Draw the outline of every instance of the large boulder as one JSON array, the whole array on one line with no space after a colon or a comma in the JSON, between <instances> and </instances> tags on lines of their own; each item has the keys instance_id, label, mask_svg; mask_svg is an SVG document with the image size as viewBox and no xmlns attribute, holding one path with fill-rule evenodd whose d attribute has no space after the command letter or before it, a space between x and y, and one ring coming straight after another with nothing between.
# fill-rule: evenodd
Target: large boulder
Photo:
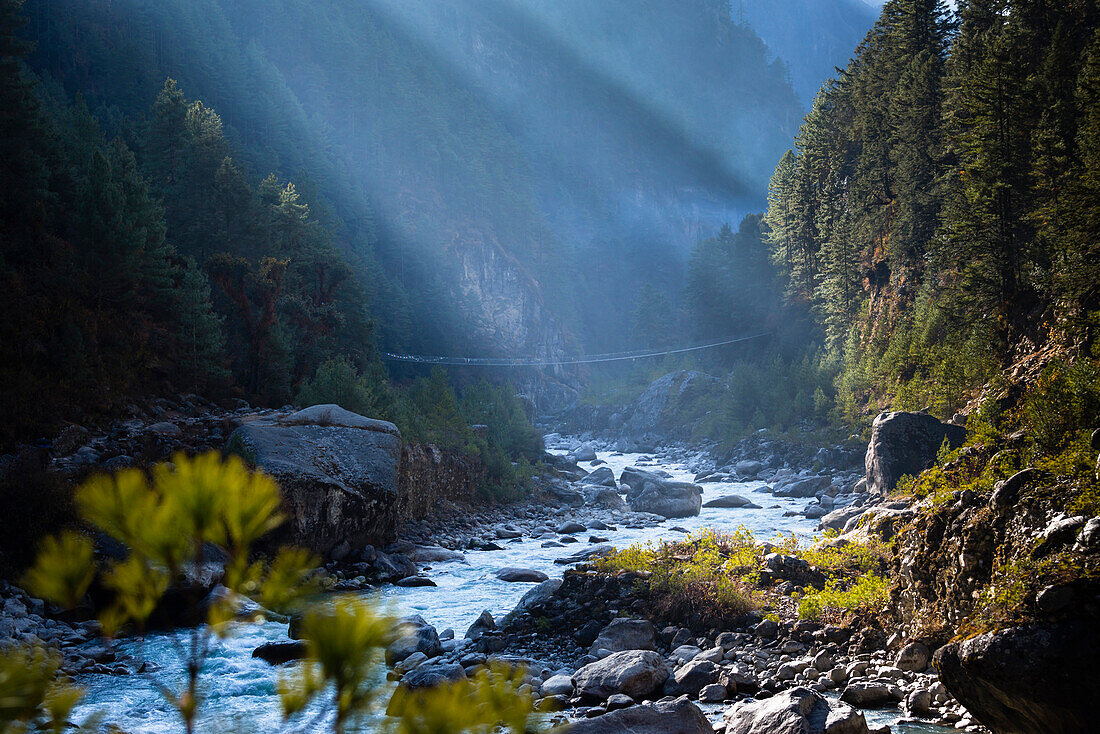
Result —
<instances>
[{"instance_id":1,"label":"large boulder","mask_svg":"<svg viewBox=\"0 0 1100 734\"><path fill-rule=\"evenodd\" d=\"M641 619L616 618L601 631L591 646L591 650L594 654L601 649L613 652L619 652L629 650L655 650L655 630L651 622Z\"/></svg>"},{"instance_id":2,"label":"large boulder","mask_svg":"<svg viewBox=\"0 0 1100 734\"><path fill-rule=\"evenodd\" d=\"M512 611L504 618L503 623L505 627L517 617L527 611L536 609L542 606L552 599L563 583L562 578L553 578L541 583L524 594Z\"/></svg>"},{"instance_id":3,"label":"large boulder","mask_svg":"<svg viewBox=\"0 0 1100 734\"><path fill-rule=\"evenodd\" d=\"M582 667L573 674L572 680L577 693L586 697L604 700L613 695L621 693L636 698L646 697L661 689L670 674L664 659L652 650L630 650L615 653L603 659Z\"/></svg>"},{"instance_id":4,"label":"large boulder","mask_svg":"<svg viewBox=\"0 0 1100 734\"><path fill-rule=\"evenodd\" d=\"M666 681L665 692L673 695L686 694L696 697L703 687L717 682L721 671L714 661L697 658L685 664L676 670L672 678Z\"/></svg>"},{"instance_id":5,"label":"large boulder","mask_svg":"<svg viewBox=\"0 0 1100 734\"><path fill-rule=\"evenodd\" d=\"M244 457L250 464L275 478L281 489L287 521L266 539L272 547L292 543L325 555L346 540L353 548L367 544L382 545L394 540L398 497L398 469L401 451L401 434L394 424L361 416L334 405L317 405L294 413L260 417L245 423L231 434L227 449Z\"/></svg>"},{"instance_id":6,"label":"large boulder","mask_svg":"<svg viewBox=\"0 0 1100 734\"><path fill-rule=\"evenodd\" d=\"M619 479L620 485L627 490L628 495L640 493L647 482L660 483L665 480L656 473L635 467L627 467L622 470Z\"/></svg>"},{"instance_id":7,"label":"large boulder","mask_svg":"<svg viewBox=\"0 0 1100 734\"><path fill-rule=\"evenodd\" d=\"M703 507L712 508L737 508L760 509L760 506L739 495L727 495L709 501L703 504Z\"/></svg>"},{"instance_id":8,"label":"large boulder","mask_svg":"<svg viewBox=\"0 0 1100 734\"><path fill-rule=\"evenodd\" d=\"M782 692L763 700L749 700L738 704L725 713L724 718L726 725L725 734L869 734L864 715L845 703L836 702L831 705L823 696L807 688L799 687Z\"/></svg>"},{"instance_id":9,"label":"large boulder","mask_svg":"<svg viewBox=\"0 0 1100 734\"><path fill-rule=\"evenodd\" d=\"M1094 730L1097 719L1096 697L1097 687L1096 662L1100 657L1100 634L1092 622L1068 621L1063 623L1009 628L947 645L936 652L935 660L942 682L978 721L999 734L1067 734Z\"/></svg>"},{"instance_id":10,"label":"large boulder","mask_svg":"<svg viewBox=\"0 0 1100 734\"><path fill-rule=\"evenodd\" d=\"M612 469L606 466L601 466L596 469L584 477L581 481L586 484L602 486L617 489L617 484Z\"/></svg>"},{"instance_id":11,"label":"large boulder","mask_svg":"<svg viewBox=\"0 0 1100 734\"><path fill-rule=\"evenodd\" d=\"M712 727L703 712L686 697L674 700L633 706L569 725L564 731L568 734L712 734Z\"/></svg>"},{"instance_id":12,"label":"large boulder","mask_svg":"<svg viewBox=\"0 0 1100 734\"><path fill-rule=\"evenodd\" d=\"M697 371L680 370L665 375L655 380L629 408L629 416L623 427L626 434L639 439L687 435L696 422L714 407L716 401L729 391L728 386L716 377Z\"/></svg>"},{"instance_id":13,"label":"large boulder","mask_svg":"<svg viewBox=\"0 0 1100 734\"><path fill-rule=\"evenodd\" d=\"M660 483L646 482L642 491L635 495L628 497L630 506L634 511L651 513L668 518L677 518L699 515L702 503L702 490L699 486L689 483L664 481Z\"/></svg>"},{"instance_id":14,"label":"large boulder","mask_svg":"<svg viewBox=\"0 0 1100 734\"><path fill-rule=\"evenodd\" d=\"M498 579L507 582L530 582L539 583L547 581L549 577L546 573L531 569L511 567L506 567L498 570L495 574Z\"/></svg>"},{"instance_id":15,"label":"large boulder","mask_svg":"<svg viewBox=\"0 0 1100 734\"><path fill-rule=\"evenodd\" d=\"M953 449L961 445L965 437L964 427L944 423L927 413L895 412L885 412L878 415L873 424L871 437L865 457L865 463L867 486L870 491L885 495L894 489L899 479L905 475L916 476L933 463L938 451L945 440Z\"/></svg>"},{"instance_id":16,"label":"large boulder","mask_svg":"<svg viewBox=\"0 0 1100 734\"><path fill-rule=\"evenodd\" d=\"M586 505L619 511L624 511L628 509L627 503L620 495L617 490L604 486L593 486L591 487L582 487L581 492L584 497L584 501Z\"/></svg>"},{"instance_id":17,"label":"large boulder","mask_svg":"<svg viewBox=\"0 0 1100 734\"><path fill-rule=\"evenodd\" d=\"M418 615L403 618L400 625L397 639L392 642L385 652L386 664L392 666L404 660L415 652L422 652L428 659L441 654L442 650L438 634L435 628Z\"/></svg>"}]
</instances>

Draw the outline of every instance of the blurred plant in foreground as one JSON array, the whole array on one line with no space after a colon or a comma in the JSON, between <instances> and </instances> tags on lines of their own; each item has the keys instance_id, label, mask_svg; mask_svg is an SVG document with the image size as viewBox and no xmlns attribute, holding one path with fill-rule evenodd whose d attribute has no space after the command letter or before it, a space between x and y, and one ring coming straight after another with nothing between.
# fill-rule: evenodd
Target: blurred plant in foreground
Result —
<instances>
[{"instance_id":1,"label":"blurred plant in foreground","mask_svg":"<svg viewBox=\"0 0 1100 734\"><path fill-rule=\"evenodd\" d=\"M112 637L127 629L142 634L176 589L173 604L183 604L188 615L206 609L193 625L176 632L184 682L176 687L143 672L179 716L187 734L197 731L204 691L201 674L218 638L234 631L241 600L249 597L271 612L304 614L301 636L306 640L306 659L281 674L277 688L285 729L316 731L330 727L337 734L359 727L368 716L381 716L381 697L389 690L380 653L401 634L399 622L363 597L342 596L319 601L317 560L301 549L284 548L271 558L253 558L254 543L283 521L278 486L269 476L249 470L239 458L211 453L191 458L181 455L147 473L133 468L91 478L75 492L80 517L127 547L126 556L105 560L97 570L93 543L75 530L47 539L23 582L32 593L71 609L81 602L96 577L114 597L98 616L105 635ZM523 674L490 670L471 679L416 692L399 688L388 709L392 717L386 724L398 734L447 734L491 732L501 725L514 732L525 732L532 708L530 696L517 693ZM60 655L29 646L0 653L0 732L63 731L83 693L60 679ZM217 577L229 593L208 594L210 584L199 581ZM234 727L248 726L248 711L236 715ZM97 715L84 726L99 725Z\"/></svg>"}]
</instances>

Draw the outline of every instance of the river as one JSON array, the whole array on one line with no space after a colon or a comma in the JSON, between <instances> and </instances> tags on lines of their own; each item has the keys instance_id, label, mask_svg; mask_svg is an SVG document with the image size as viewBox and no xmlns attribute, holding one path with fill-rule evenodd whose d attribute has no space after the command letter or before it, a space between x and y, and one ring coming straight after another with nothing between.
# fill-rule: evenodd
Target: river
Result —
<instances>
[{"instance_id":1,"label":"river","mask_svg":"<svg viewBox=\"0 0 1100 734\"><path fill-rule=\"evenodd\" d=\"M532 584L502 582L493 573L507 566L531 568L559 578L565 567L553 562L586 546L583 542L559 548L542 548L545 539L524 538L518 542L502 542L502 551L467 552L465 560L433 564L427 574L437 587L401 588L387 584L380 595L401 614L419 614L441 631L451 627L459 638L485 608L498 619L512 609ZM263 643L287 640L287 625L271 622L243 626L230 637L217 641L202 676L208 685L201 715L200 731L280 731L280 717L275 696L278 669L251 657L252 650ZM87 696L77 712L76 721L97 710L108 712L108 720L129 732L178 732L183 730L177 715L166 705L154 686L154 681L178 686L183 676L176 645L166 633L120 643L122 650L150 663L153 681L141 675L123 676L88 675L77 681L87 689ZM729 494L741 494L763 507L759 509L704 508L697 517L670 520L654 527L597 531L617 547L684 537L682 532L705 528L732 530L743 524L763 540L780 533L809 538L815 522L787 512L802 510L808 500L776 498L761 492L763 481L703 483L703 502ZM618 475L626 466L640 466L652 471L665 470L676 480L690 481L695 474L680 459L658 460L651 455L598 452L598 457ZM892 724L897 721L897 709L873 719ZM909 727L894 729L907 732L943 731L935 728ZM564 442L550 447L551 453L565 453Z\"/></svg>"}]
</instances>

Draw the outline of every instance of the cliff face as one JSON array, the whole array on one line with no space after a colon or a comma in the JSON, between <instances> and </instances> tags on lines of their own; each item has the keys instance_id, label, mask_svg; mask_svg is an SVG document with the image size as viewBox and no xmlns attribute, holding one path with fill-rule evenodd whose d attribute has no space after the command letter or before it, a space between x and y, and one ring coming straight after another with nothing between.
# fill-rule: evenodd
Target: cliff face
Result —
<instances>
[{"instance_id":1,"label":"cliff face","mask_svg":"<svg viewBox=\"0 0 1100 734\"><path fill-rule=\"evenodd\" d=\"M434 445L415 444L402 447L398 473L398 490L397 517L400 523L430 517L442 502L467 502L473 499L478 488L485 477L485 467L478 461L446 452Z\"/></svg>"}]
</instances>

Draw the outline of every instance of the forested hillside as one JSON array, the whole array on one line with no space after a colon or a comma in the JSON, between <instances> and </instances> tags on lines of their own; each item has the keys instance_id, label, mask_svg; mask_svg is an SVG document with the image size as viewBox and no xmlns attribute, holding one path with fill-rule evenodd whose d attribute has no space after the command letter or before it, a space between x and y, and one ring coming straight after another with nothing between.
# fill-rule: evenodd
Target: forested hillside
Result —
<instances>
[{"instance_id":1,"label":"forested hillside","mask_svg":"<svg viewBox=\"0 0 1100 734\"><path fill-rule=\"evenodd\" d=\"M727 3L705 0L682 3L535 3L515 0L465 3L364 1L357 3L251 2L126 0L108 3L30 1L26 37L38 44L30 62L73 95L79 92L113 138L145 113L167 76L221 115L227 136L239 149L239 164L259 177L270 170L311 190L370 301L386 348L431 353L560 353L586 346L627 346L629 317L643 282L675 295L685 252L696 239L760 206L770 164L787 144L800 114L798 102L758 36L733 21Z\"/></svg>"},{"instance_id":2,"label":"forested hillside","mask_svg":"<svg viewBox=\"0 0 1100 734\"><path fill-rule=\"evenodd\" d=\"M888 404L911 408L929 406L943 414L955 409L1000 366L1045 345L1078 349L1094 340L1100 296L1099 198L1100 42L1097 3L1085 1L1050 3L1031 0L969 0L959 3L957 20L941 0L892 0L843 73L824 87L799 132L795 149L781 160L773 178L767 218L773 258L781 270L789 300L809 306L844 360L837 399L850 416Z\"/></svg>"}]
</instances>

